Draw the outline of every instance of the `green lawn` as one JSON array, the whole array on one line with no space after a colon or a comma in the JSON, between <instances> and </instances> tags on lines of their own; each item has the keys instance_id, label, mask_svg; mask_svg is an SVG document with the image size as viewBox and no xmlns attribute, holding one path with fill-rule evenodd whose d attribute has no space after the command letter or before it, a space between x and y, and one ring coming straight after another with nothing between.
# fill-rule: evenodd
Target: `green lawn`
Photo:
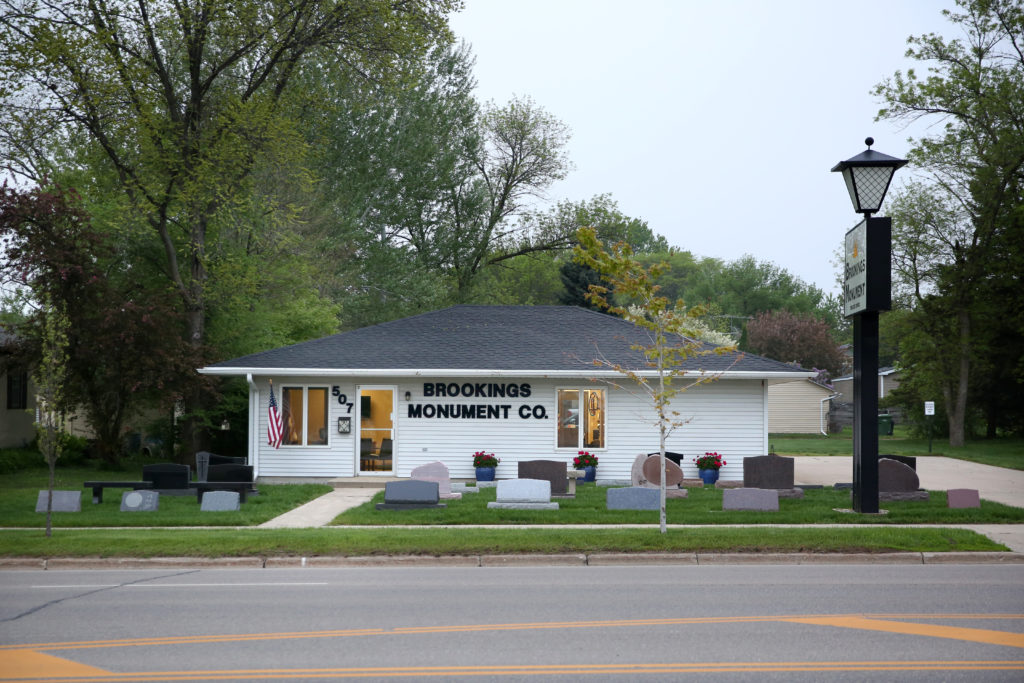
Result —
<instances>
[{"instance_id":1,"label":"green lawn","mask_svg":"<svg viewBox=\"0 0 1024 683\"><path fill-rule=\"evenodd\" d=\"M1003 551L1007 548L971 531L945 528L859 528L837 529L717 528L670 529L664 535L656 527L641 529L489 529L469 528L453 533L451 529L428 528L316 529L158 529L138 530L88 529L57 529L49 539L39 530L0 530L0 557L280 557L422 555L539 554L617 552L698 552L813 553Z\"/></svg>"},{"instance_id":2,"label":"green lawn","mask_svg":"<svg viewBox=\"0 0 1024 683\"><path fill-rule=\"evenodd\" d=\"M315 484L287 485L258 485L259 495L249 497L238 512L201 512L195 496L161 496L158 511L142 513L120 513L121 493L128 489L105 489L102 503L93 505L91 489L82 488L82 482L89 480L134 480L140 478L141 466L136 471L106 471L80 467L58 468L55 489L82 491L82 511L78 513L53 513L52 526L72 527L147 526L255 526L280 515L331 490L330 486ZM47 488L48 473L44 467L20 471L0 477L0 527L45 527L45 514L34 512L39 491Z\"/></svg>"},{"instance_id":3,"label":"green lawn","mask_svg":"<svg viewBox=\"0 0 1024 683\"><path fill-rule=\"evenodd\" d=\"M807 490L803 499L781 499L779 512L722 511L722 489L708 487L701 489L690 489L686 499L669 499L665 508L668 524L718 525L723 524L941 524L1024 523L1024 509L983 500L980 509L947 509L945 492L932 492L928 502L884 502L882 508L888 510L888 515L868 516L837 511L851 508L850 492L831 489ZM658 511L620 511L606 509L606 488L592 484L578 485L576 499L559 499L559 511L500 510L487 508L486 503L495 500L496 488L486 488L477 493L465 494L461 500L448 500L446 509L411 510L407 511L376 510L375 503L383 501L383 493L378 493L372 501L340 514L332 523L336 525L443 525L572 524L659 524Z\"/></svg>"},{"instance_id":4,"label":"green lawn","mask_svg":"<svg viewBox=\"0 0 1024 683\"><path fill-rule=\"evenodd\" d=\"M933 439L930 454L928 438L910 438L905 428L897 426L894 436L879 436L879 453L923 457L942 456L966 460L983 464L1019 470L1024 470L1024 438L1005 438L969 441L964 447L954 448L949 446L948 440ZM825 436L818 434L771 434L768 441L776 454L783 455L814 455L819 456L842 455L851 456L853 452L852 430L846 427L842 433Z\"/></svg>"}]
</instances>

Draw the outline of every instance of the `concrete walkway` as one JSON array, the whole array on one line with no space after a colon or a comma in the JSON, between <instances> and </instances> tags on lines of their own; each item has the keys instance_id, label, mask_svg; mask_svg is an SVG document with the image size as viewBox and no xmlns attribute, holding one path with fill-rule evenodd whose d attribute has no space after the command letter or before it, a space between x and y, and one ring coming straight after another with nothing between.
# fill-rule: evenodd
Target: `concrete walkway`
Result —
<instances>
[{"instance_id":1,"label":"concrete walkway","mask_svg":"<svg viewBox=\"0 0 1024 683\"><path fill-rule=\"evenodd\" d=\"M259 525L259 528L303 528L323 526L330 523L336 516L349 509L369 501L381 488L339 488L271 520Z\"/></svg>"}]
</instances>

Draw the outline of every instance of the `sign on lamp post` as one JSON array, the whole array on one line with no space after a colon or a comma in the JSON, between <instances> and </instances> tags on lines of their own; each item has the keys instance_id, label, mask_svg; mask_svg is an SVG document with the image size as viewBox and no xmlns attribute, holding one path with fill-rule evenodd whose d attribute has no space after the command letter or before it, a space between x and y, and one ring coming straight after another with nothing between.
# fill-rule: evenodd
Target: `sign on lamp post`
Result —
<instances>
[{"instance_id":1,"label":"sign on lamp post","mask_svg":"<svg viewBox=\"0 0 1024 683\"><path fill-rule=\"evenodd\" d=\"M864 220L846 233L844 285L843 293L844 315L853 321L854 360L853 509L862 513L879 513L878 452L878 378L879 312L891 309L891 219L872 217L880 208L894 172L907 162L870 150L873 138L866 138L868 150L835 166L832 171L842 173L856 212L864 214Z\"/></svg>"}]
</instances>

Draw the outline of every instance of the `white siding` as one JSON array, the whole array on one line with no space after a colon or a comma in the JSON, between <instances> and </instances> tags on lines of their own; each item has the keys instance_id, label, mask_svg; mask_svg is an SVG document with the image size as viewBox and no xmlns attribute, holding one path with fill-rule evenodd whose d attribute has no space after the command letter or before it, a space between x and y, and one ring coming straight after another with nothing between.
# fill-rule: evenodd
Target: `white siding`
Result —
<instances>
[{"instance_id":1,"label":"white siding","mask_svg":"<svg viewBox=\"0 0 1024 683\"><path fill-rule=\"evenodd\" d=\"M530 385L530 396L511 398L424 397L424 384L434 381L430 378L401 380L374 378L319 381L312 378L274 378L275 394L280 404L280 387L303 385L336 387L357 405L356 385L394 385L397 391L397 406L394 461L396 476L407 477L413 468L438 459L448 465L452 478L473 478L472 453L483 449L500 457L497 478L515 478L518 460L563 459L570 463L577 449L556 448L556 389L605 387L608 396L605 449L589 449L599 457L598 477L604 479L628 479L635 456L659 450L658 432L650 403L621 390L584 380L445 378L444 383L487 382ZM691 459L710 451L719 452L727 462L722 479L742 479L742 457L765 455L765 412L761 380L727 380L693 388L677 396L671 407L688 423L676 429L667 442L667 450L685 454L684 473L689 479L698 476ZM337 417L349 414L329 394L328 446L314 447L283 446L276 450L266 445L268 390L266 378L258 378L259 407L257 443L259 476L304 477L355 477L358 433L353 406L352 434L337 434ZM431 404L510 405L507 419L409 418L409 404ZM521 418L518 410L543 406L546 419ZM404 400L408 390L412 401Z\"/></svg>"},{"instance_id":2,"label":"white siding","mask_svg":"<svg viewBox=\"0 0 1024 683\"><path fill-rule=\"evenodd\" d=\"M823 424L827 427L827 416L828 404L825 405L825 420L822 424L822 399L828 398L832 392L821 386L807 380L796 381L770 385L768 391L769 433L820 433Z\"/></svg>"}]
</instances>

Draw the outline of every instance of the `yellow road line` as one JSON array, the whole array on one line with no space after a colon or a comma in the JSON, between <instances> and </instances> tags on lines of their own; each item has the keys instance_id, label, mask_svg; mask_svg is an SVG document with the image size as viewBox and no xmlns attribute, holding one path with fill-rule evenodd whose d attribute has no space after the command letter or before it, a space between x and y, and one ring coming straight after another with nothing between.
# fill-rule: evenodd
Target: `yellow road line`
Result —
<instances>
[{"instance_id":1,"label":"yellow road line","mask_svg":"<svg viewBox=\"0 0 1024 683\"><path fill-rule=\"evenodd\" d=\"M779 621L865 630L952 639L1013 647L1024 648L1024 634L982 629L955 627L939 625L889 621L858 617L815 617L813 618L786 618Z\"/></svg>"},{"instance_id":2,"label":"yellow road line","mask_svg":"<svg viewBox=\"0 0 1024 683\"><path fill-rule=\"evenodd\" d=\"M593 665L505 665L430 667L363 667L220 670L115 673L106 672L94 675L64 675L48 672L32 677L2 679L11 683L96 683L100 681L141 681L146 683L158 681L287 679L292 678L369 678L459 676L540 675L580 676L591 675L628 675L693 673L794 672L792 673L887 671L1024 671L1024 661L950 661L926 660L922 661L821 662L650 663Z\"/></svg>"},{"instance_id":3,"label":"yellow road line","mask_svg":"<svg viewBox=\"0 0 1024 683\"><path fill-rule=\"evenodd\" d=\"M924 614L902 615L898 614L876 615L788 615L766 616L709 617L549 622L533 622L502 624L442 625L438 626L354 629L295 632L172 636L90 641L79 641L9 645L0 645L0 651L28 649L54 651L62 650L216 643L390 635L406 635L434 633L483 632L522 630L646 627L742 623L788 622L817 623L824 625L837 625L825 622L846 619L870 619L873 624L879 619L1024 619L1024 614L976 614L966 615ZM980 631L973 629L962 629L967 632Z\"/></svg>"}]
</instances>

